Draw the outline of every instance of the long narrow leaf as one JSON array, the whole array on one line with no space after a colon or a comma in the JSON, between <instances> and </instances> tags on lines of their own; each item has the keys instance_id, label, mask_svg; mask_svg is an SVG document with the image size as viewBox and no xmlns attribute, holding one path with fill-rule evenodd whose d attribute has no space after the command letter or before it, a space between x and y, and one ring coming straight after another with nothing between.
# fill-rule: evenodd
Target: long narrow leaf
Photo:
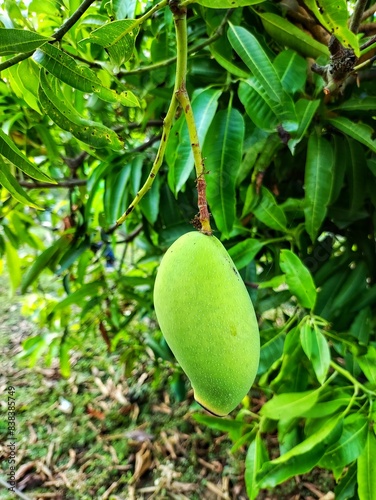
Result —
<instances>
[{"instance_id":1,"label":"long narrow leaf","mask_svg":"<svg viewBox=\"0 0 376 500\"><path fill-rule=\"evenodd\" d=\"M46 75L45 70L41 70L40 77L39 98L42 106L50 118L58 125L65 130L69 131L78 139L87 144L96 148L108 147L116 151L121 150L124 146L114 131L99 123L84 119L72 108L67 105L60 97L55 94Z\"/></svg>"},{"instance_id":2,"label":"long narrow leaf","mask_svg":"<svg viewBox=\"0 0 376 500\"><path fill-rule=\"evenodd\" d=\"M317 41L311 36L290 22L285 18L276 14L267 12L264 13L256 12L261 17L265 30L278 42L282 45L292 48L301 54L308 57L317 58L321 56L329 56L328 48L323 44Z\"/></svg>"},{"instance_id":3,"label":"long narrow leaf","mask_svg":"<svg viewBox=\"0 0 376 500\"><path fill-rule=\"evenodd\" d=\"M301 306L306 308L313 309L317 296L316 288L314 282L310 273L301 261L298 256L291 251L286 249L281 250L281 258L280 265L282 270L286 275L286 282L292 294L296 296Z\"/></svg>"},{"instance_id":4,"label":"long narrow leaf","mask_svg":"<svg viewBox=\"0 0 376 500\"><path fill-rule=\"evenodd\" d=\"M184 185L193 169L194 163L193 155L187 127L184 116L182 116L180 121L176 123L172 130L166 152L166 159L169 166L168 180L170 188L173 192L178 193ZM192 99L192 108L195 118L200 146L203 145L207 132L214 117L218 104L218 100L221 94L221 91L209 88L203 91Z\"/></svg>"},{"instance_id":5,"label":"long narrow leaf","mask_svg":"<svg viewBox=\"0 0 376 500\"><path fill-rule=\"evenodd\" d=\"M229 238L236 215L235 211L236 205L235 187L237 174L240 166L242 156L244 132L244 121L242 115L236 110L229 106L227 110L220 111L215 117L208 132L203 151L204 157L207 157L205 166L209 172L207 176L207 196L210 208L218 229L222 232L224 238Z\"/></svg>"},{"instance_id":6,"label":"long narrow leaf","mask_svg":"<svg viewBox=\"0 0 376 500\"><path fill-rule=\"evenodd\" d=\"M229 23L228 37L231 44L242 60L249 68L262 86L270 99L278 103L282 103L282 98L284 93L282 85L279 79L278 75L269 59L262 48L256 37L244 28L239 26L235 26Z\"/></svg>"},{"instance_id":7,"label":"long narrow leaf","mask_svg":"<svg viewBox=\"0 0 376 500\"><path fill-rule=\"evenodd\" d=\"M358 483L358 494L360 500L374 500L376 497L376 483L375 479L376 475L376 462L375 458L376 454L376 437L373 429L369 426L366 444L361 454L358 459L358 471L357 475Z\"/></svg>"},{"instance_id":8,"label":"long narrow leaf","mask_svg":"<svg viewBox=\"0 0 376 500\"><path fill-rule=\"evenodd\" d=\"M306 205L304 210L306 223L306 229L313 242L315 240L321 225L324 220L331 195L333 178L334 160L333 150L330 143L325 139L313 132L309 138L308 145L307 156L305 170L305 201Z\"/></svg>"},{"instance_id":9,"label":"long narrow leaf","mask_svg":"<svg viewBox=\"0 0 376 500\"><path fill-rule=\"evenodd\" d=\"M7 135L0 129L0 154L2 155L31 178L44 182L49 182L52 184L56 184L56 181L52 179L42 172L36 166L32 164L22 152L18 149Z\"/></svg>"},{"instance_id":10,"label":"long narrow leaf","mask_svg":"<svg viewBox=\"0 0 376 500\"><path fill-rule=\"evenodd\" d=\"M10 171L8 167L4 162L0 161L0 183L16 200L25 205L35 208L40 209L40 208L29 196L22 188L17 181Z\"/></svg>"},{"instance_id":11,"label":"long narrow leaf","mask_svg":"<svg viewBox=\"0 0 376 500\"><path fill-rule=\"evenodd\" d=\"M347 8L347 4L346 0L305 0L306 5L314 14L320 23L340 41L346 48L351 47L353 48L357 56L359 56L359 43L356 36L348 27L348 22L349 14Z\"/></svg>"},{"instance_id":12,"label":"long narrow leaf","mask_svg":"<svg viewBox=\"0 0 376 500\"><path fill-rule=\"evenodd\" d=\"M336 117L328 120L329 123L342 132L346 135L351 137L370 148L374 152L376 152L376 139L372 138L374 132L371 127L365 124L361 123L356 123L344 117Z\"/></svg>"},{"instance_id":13,"label":"long narrow leaf","mask_svg":"<svg viewBox=\"0 0 376 500\"><path fill-rule=\"evenodd\" d=\"M43 36L38 33L31 31L20 29L12 29L0 28L0 55L3 55L19 53L30 52L52 39L48 37Z\"/></svg>"},{"instance_id":14,"label":"long narrow leaf","mask_svg":"<svg viewBox=\"0 0 376 500\"><path fill-rule=\"evenodd\" d=\"M57 78L71 86L83 92L94 93L99 97L105 101L112 103L118 102L125 106L140 106L137 97L130 91L123 92L119 94L111 89L104 87L99 79L91 69L82 65L78 65L72 57L50 44L47 44L36 51L33 56L33 59Z\"/></svg>"}]
</instances>

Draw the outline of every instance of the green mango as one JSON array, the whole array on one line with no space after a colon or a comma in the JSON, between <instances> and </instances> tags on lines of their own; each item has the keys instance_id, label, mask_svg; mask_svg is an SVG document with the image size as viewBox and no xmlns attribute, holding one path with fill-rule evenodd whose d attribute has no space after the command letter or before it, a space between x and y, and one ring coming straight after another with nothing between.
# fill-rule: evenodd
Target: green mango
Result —
<instances>
[{"instance_id":1,"label":"green mango","mask_svg":"<svg viewBox=\"0 0 376 500\"><path fill-rule=\"evenodd\" d=\"M260 345L258 326L253 306L245 286L229 254L217 238L194 231L182 236L168 249L161 262L156 278L154 292L154 302L157 318L164 337L179 363L191 382L196 401L211 413L220 416L226 415L236 407L247 393L255 378L259 363Z\"/></svg>"}]
</instances>

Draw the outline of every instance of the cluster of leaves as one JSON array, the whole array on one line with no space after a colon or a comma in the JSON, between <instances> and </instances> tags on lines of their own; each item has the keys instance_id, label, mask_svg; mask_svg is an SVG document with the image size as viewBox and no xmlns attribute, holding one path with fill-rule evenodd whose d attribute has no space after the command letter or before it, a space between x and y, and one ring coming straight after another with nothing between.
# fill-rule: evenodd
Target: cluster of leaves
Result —
<instances>
[{"instance_id":1,"label":"cluster of leaves","mask_svg":"<svg viewBox=\"0 0 376 500\"><path fill-rule=\"evenodd\" d=\"M256 391L268 399L257 416L245 406L234 420L221 420L201 415L197 420L230 432L235 448L249 444L245 474L250 499L256 498L260 488L272 487L317 465L332 470L338 484L335 498L376 498L374 476L376 400L375 283L376 144L372 111L376 109L375 75L371 66L359 71L358 80L350 75L341 94L324 96L324 80L309 70L313 59L325 65L329 57L328 45L296 25L294 16L284 16L280 5L257 1L200 0L188 6L188 88L206 163L207 194L216 234L222 239L246 283L260 321L262 348ZM0 252L10 273L12 290L29 291L24 308L52 333L31 338L24 343L24 356L34 363L43 352L59 356L63 375L69 375L69 350L79 347L82 335L100 334L111 350L118 349L129 373L146 345L157 357L172 358L153 320L152 291L157 264L166 247L191 227L189 223L197 210L193 157L184 116L176 117L166 148L164 163L150 190L116 234L110 230L146 181L157 152L163 119L171 101L175 77L175 47L174 20L168 2L112 1L97 6L86 0L75 24L66 32L63 28L79 7L76 0L62 0L45 4L7 0L0 35L1 72L0 97L2 107L0 139ZM361 53L361 36L349 31L346 1L303 1L314 27L334 35L358 57L372 56L373 42ZM266 437L277 434L279 443L278 458L269 455ZM178 378L173 378L173 389L182 393Z\"/></svg>"}]
</instances>

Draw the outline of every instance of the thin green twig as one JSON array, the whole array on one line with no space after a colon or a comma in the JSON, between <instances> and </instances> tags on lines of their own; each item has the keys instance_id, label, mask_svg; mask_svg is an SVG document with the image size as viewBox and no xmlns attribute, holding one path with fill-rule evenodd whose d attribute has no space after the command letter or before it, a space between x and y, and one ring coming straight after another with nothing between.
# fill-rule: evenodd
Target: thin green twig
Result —
<instances>
[{"instance_id":1,"label":"thin green twig","mask_svg":"<svg viewBox=\"0 0 376 500\"><path fill-rule=\"evenodd\" d=\"M374 396L376 396L375 392L368 389L351 375L349 372L333 361L332 362L331 360L330 365L335 371L339 373L353 383L354 386L359 388L360 389L365 393Z\"/></svg>"},{"instance_id":2,"label":"thin green twig","mask_svg":"<svg viewBox=\"0 0 376 500\"><path fill-rule=\"evenodd\" d=\"M223 34L224 28L228 21L234 9L229 9L226 13L223 19L218 27L212 35L208 39L203 42L188 49L188 55L195 53L210 45L220 38ZM119 75L126 76L139 74L156 70L166 67L176 62L177 58L178 57L174 56L170 58L147 66L137 68L130 70L120 72Z\"/></svg>"}]
</instances>

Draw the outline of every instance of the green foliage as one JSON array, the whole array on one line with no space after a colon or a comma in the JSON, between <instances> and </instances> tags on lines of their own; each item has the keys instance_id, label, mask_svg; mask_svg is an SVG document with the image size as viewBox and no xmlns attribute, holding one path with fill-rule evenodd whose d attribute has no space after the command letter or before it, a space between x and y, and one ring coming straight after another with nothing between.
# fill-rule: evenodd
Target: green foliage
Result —
<instances>
[{"instance_id":1,"label":"green foliage","mask_svg":"<svg viewBox=\"0 0 376 500\"><path fill-rule=\"evenodd\" d=\"M235 450L248 445L245 478L249 498L317 465L331 471L337 482L336 498L374 499L376 367L375 315L376 295L375 235L376 193L375 87L366 66L358 69L359 88L351 75L339 92L323 95L324 80L309 69L314 57L320 65L329 63L328 36L319 25L326 27L340 42L369 58L372 46L362 49L363 38L348 29L350 2L326 0L305 3L310 20L303 30L287 4L252 1L200 1L187 3L189 24L187 86L206 163L209 207L216 236L224 242L244 280L258 316L261 332L261 358L254 393L266 401L257 415L248 397L234 419L221 420L201 415L197 421L230 434ZM56 32L78 6L76 1L61 9L59 4L9 0L1 12L0 45L0 104L0 270L4 263L10 273L9 293L24 292L24 311L54 334L40 334L25 340L23 355L33 365L42 357L59 357L63 376L70 376L70 350L79 349L84 335L100 339L110 351L117 351L129 375L143 352L153 354L156 363L173 358L157 327L151 299L155 275L162 253L180 236L192 228L189 223L198 211L191 143L183 114L173 116L164 158L150 190L116 231L111 228L142 188L158 155L164 119L174 96L176 43L173 16L165 1L93 3L57 42ZM184 385L178 368L169 388L177 401L184 398ZM270 450L270 435L278 436L278 449Z\"/></svg>"}]
</instances>

